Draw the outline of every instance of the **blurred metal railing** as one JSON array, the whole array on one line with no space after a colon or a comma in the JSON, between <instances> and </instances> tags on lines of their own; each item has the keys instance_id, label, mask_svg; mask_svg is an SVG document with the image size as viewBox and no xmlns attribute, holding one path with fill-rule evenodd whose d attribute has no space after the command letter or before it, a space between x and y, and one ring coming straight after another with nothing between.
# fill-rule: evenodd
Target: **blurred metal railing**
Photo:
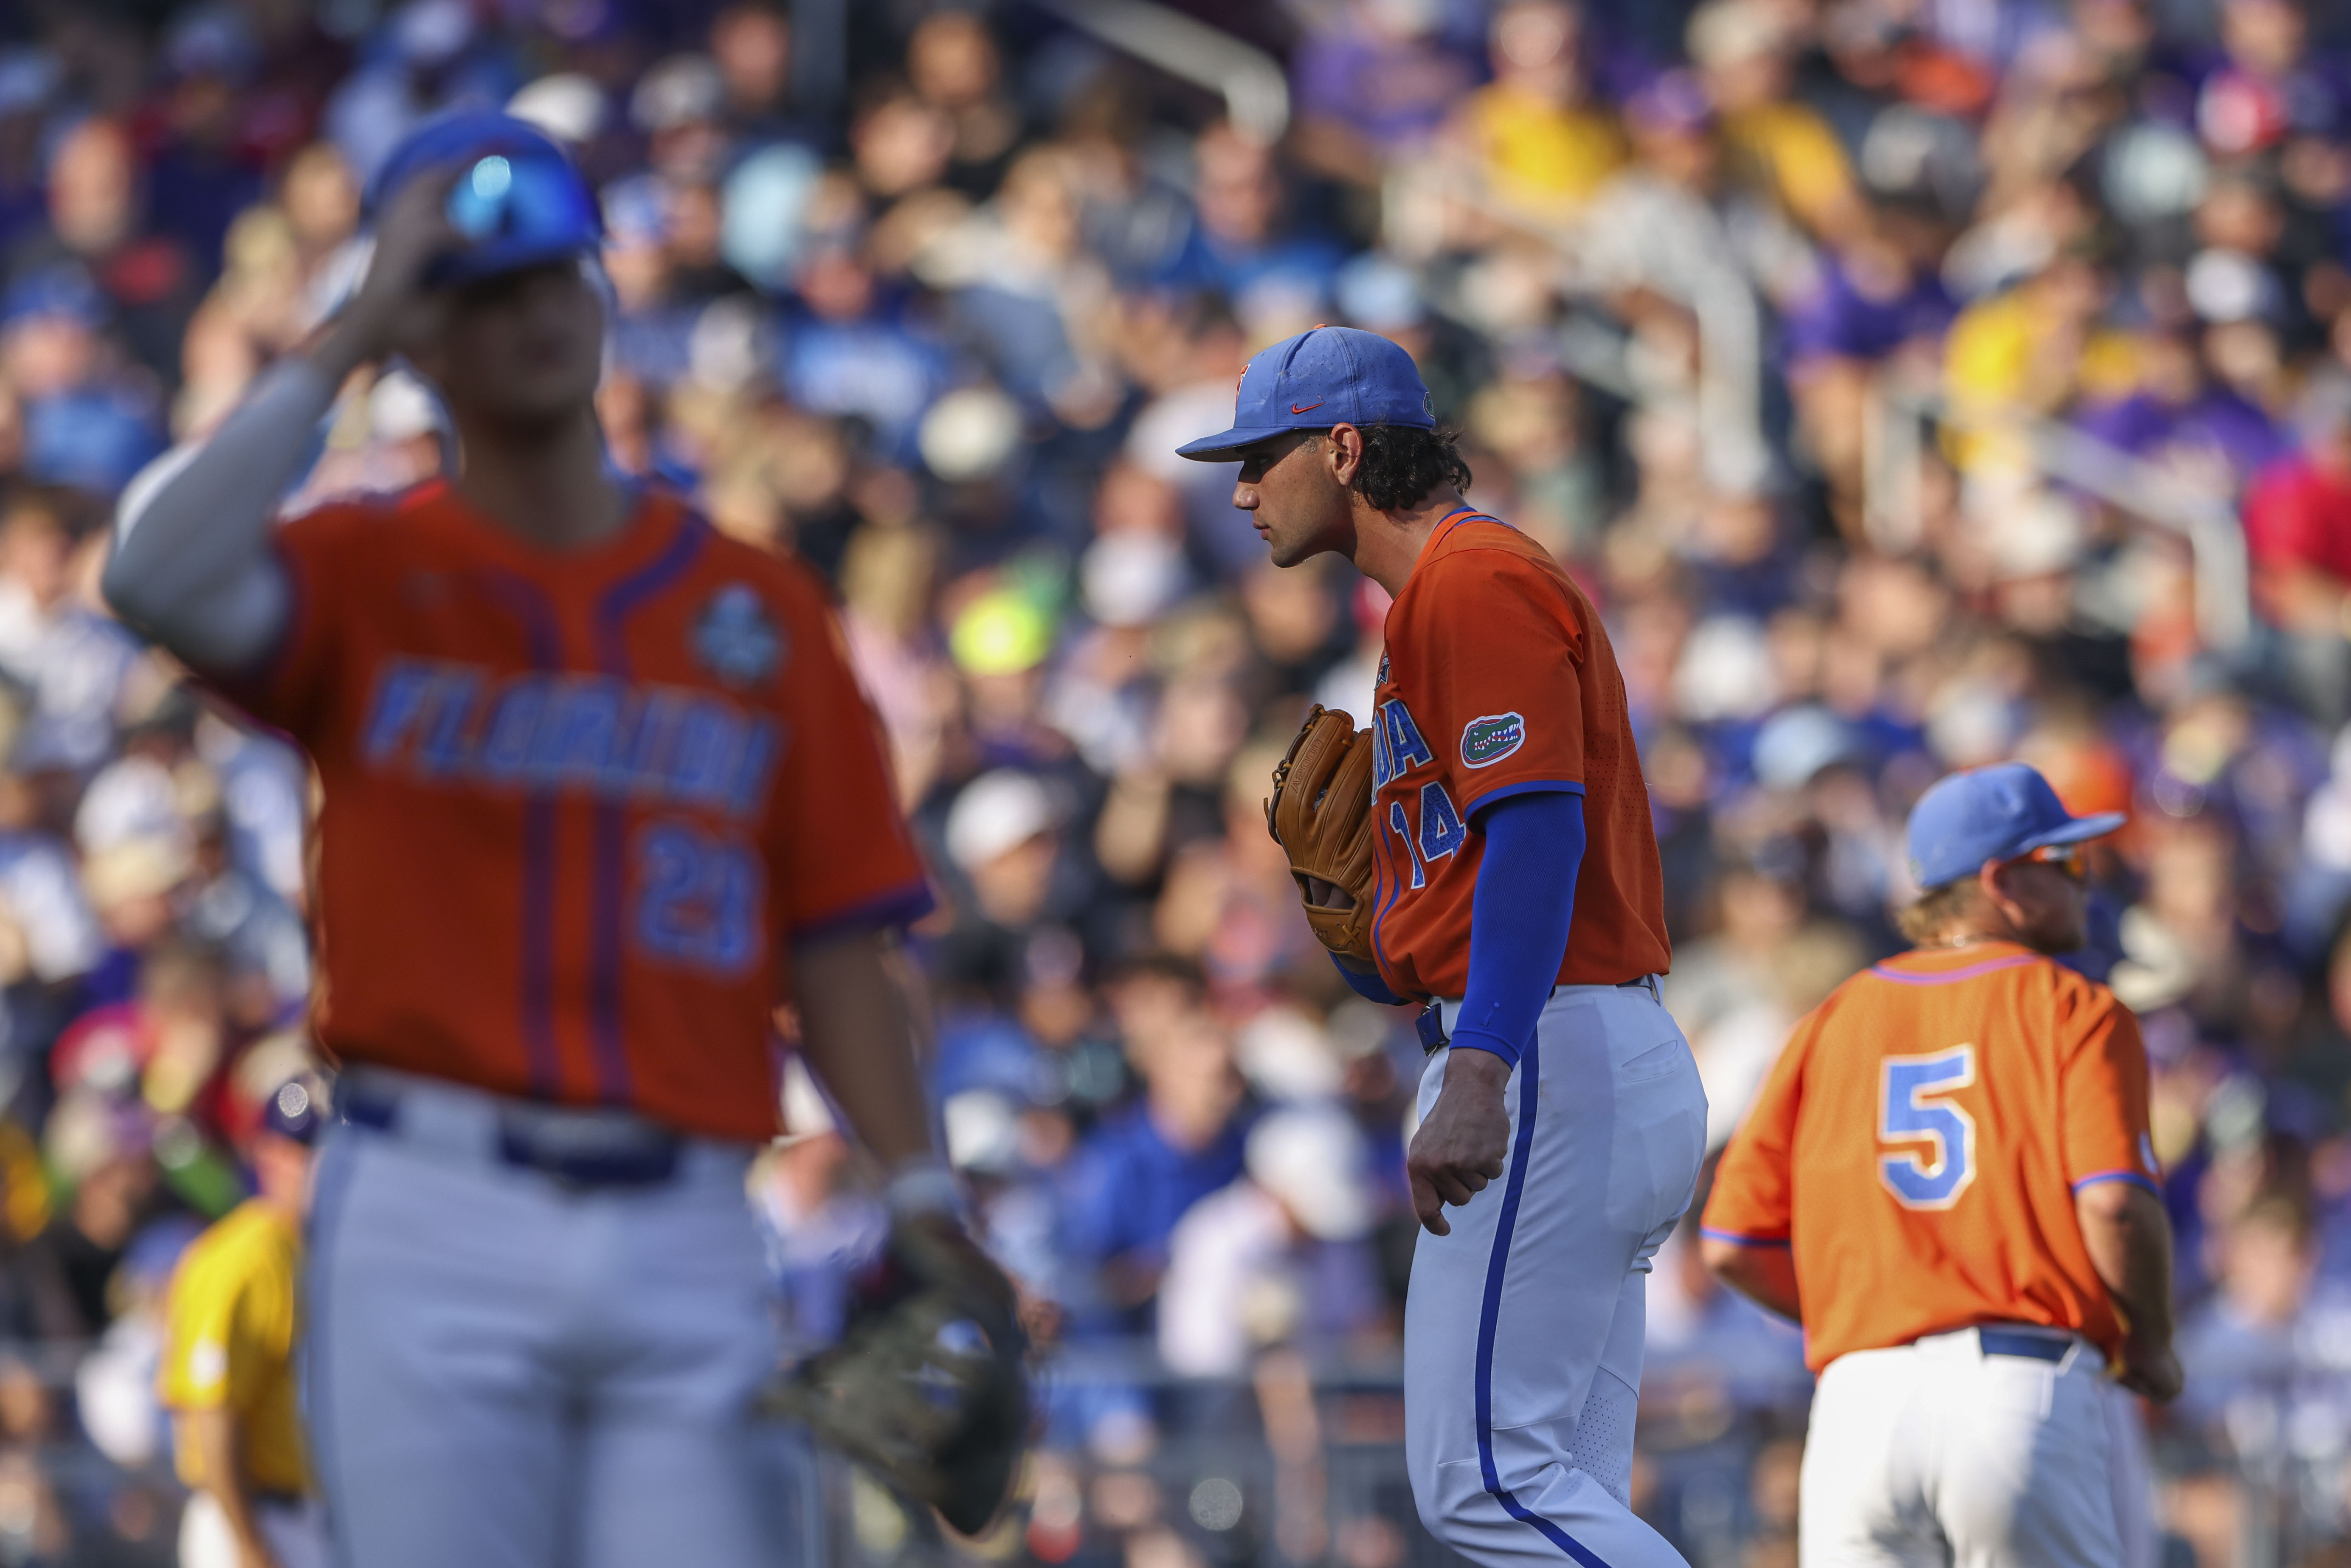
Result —
<instances>
[{"instance_id":1,"label":"blurred metal railing","mask_svg":"<svg viewBox=\"0 0 2351 1568\"><path fill-rule=\"evenodd\" d=\"M2155 465L2061 421L2014 409L1980 410L1929 393L1890 386L1881 375L1864 424L1864 518L1873 542L1893 554L1916 549L1923 530L1919 467L1936 426L1971 435L2002 435L2021 443L2042 476L2070 486L2185 540L2194 562L2196 617L2199 632L2207 646L2224 653L2241 649L2252 633L2249 558L2239 514L2231 501L2182 483Z\"/></svg>"},{"instance_id":2,"label":"blurred metal railing","mask_svg":"<svg viewBox=\"0 0 2351 1568\"><path fill-rule=\"evenodd\" d=\"M1030 0L1038 6L1104 43L1141 59L1169 75L1220 94L1234 128L1268 145L1284 134L1290 120L1290 93L1280 63L1254 47L1154 0Z\"/></svg>"},{"instance_id":3,"label":"blurred metal railing","mask_svg":"<svg viewBox=\"0 0 2351 1568\"><path fill-rule=\"evenodd\" d=\"M969 1546L946 1537L927 1511L889 1493L839 1456L820 1452L790 1477L795 1561L814 1568L966 1568L976 1563L1124 1560L1203 1568L1464 1568L1417 1521L1402 1443L1402 1373L1395 1355L1308 1357L1276 1351L1247 1376L1197 1380L1171 1375L1147 1340L1072 1346L1040 1364L1037 1391L1053 1430L1029 1467L1022 1496L990 1539ZM1639 1439L1646 1511L1697 1568L1741 1568L1757 1536L1753 1479L1760 1457L1802 1432L1811 1381L1797 1364L1774 1365L1700 1340L1681 1352L1653 1352L1645 1375ZM57 1568L163 1568L172 1562L181 1490L162 1457L134 1469L117 1466L75 1432L73 1362L79 1347L0 1345L0 1356L29 1366L53 1403L41 1434L0 1437L0 1562ZM2226 1404L2220 1429L2155 1446L2160 1475L2166 1455L2211 1442L2206 1459L2235 1491L2235 1539L2210 1568L2280 1568L2346 1539L2351 1500L2343 1425L2312 1383L2340 1375L2341 1366L2300 1364L2245 1384ZM1123 1402L1148 1421L1109 1441L1095 1416Z\"/></svg>"},{"instance_id":4,"label":"blurred metal railing","mask_svg":"<svg viewBox=\"0 0 2351 1568\"><path fill-rule=\"evenodd\" d=\"M2042 477L2062 483L2184 539L2193 556L2197 624L2205 644L2224 653L2242 649L2252 631L2249 560L2239 514L2228 499L2202 492L2136 456L2064 423L2011 408L1989 410L1962 407L1931 393L1900 388L1881 374L1864 413L1864 517L1872 542L1893 554L1916 549L1922 535L1920 467L1932 425L1972 434L2004 434L2019 439ZM1759 417L1761 363L1758 305L1752 289L1728 262L1702 271L1705 286L1679 302L1691 311L1699 343L1693 411L1701 427L1700 455L1719 484L1753 466L1723 436L1750 437ZM1631 369L1626 336L1588 289L1573 287L1581 239L1576 226L1543 220L1498 197L1472 165L1455 158L1441 162L1441 195L1547 246L1560 259L1563 291L1576 301L1554 336L1562 362L1570 371L1615 396L1638 404L1657 397ZM1392 216L1411 207L1426 171L1393 171L1384 197ZM1439 294L1431 303L1440 314L1477 326L1470 300Z\"/></svg>"}]
</instances>

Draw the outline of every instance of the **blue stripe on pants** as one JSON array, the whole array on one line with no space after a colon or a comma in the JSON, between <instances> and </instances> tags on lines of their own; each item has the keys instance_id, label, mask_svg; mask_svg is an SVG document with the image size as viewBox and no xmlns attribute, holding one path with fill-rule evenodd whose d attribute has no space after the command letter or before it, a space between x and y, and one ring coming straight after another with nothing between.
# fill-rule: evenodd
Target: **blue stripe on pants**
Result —
<instances>
[{"instance_id":1,"label":"blue stripe on pants","mask_svg":"<svg viewBox=\"0 0 2351 1568\"><path fill-rule=\"evenodd\" d=\"M1604 1561L1549 1520L1526 1508L1499 1480L1492 1443L1492 1364L1501 1293L1532 1140L1540 1071L1540 1029L1522 1051L1517 1065L1520 1087L1519 1117L1496 1233L1485 1279L1475 1368L1475 1401L1479 1457L1485 1487L1510 1516L1528 1524L1583 1568L1609 1568Z\"/></svg>"}]
</instances>

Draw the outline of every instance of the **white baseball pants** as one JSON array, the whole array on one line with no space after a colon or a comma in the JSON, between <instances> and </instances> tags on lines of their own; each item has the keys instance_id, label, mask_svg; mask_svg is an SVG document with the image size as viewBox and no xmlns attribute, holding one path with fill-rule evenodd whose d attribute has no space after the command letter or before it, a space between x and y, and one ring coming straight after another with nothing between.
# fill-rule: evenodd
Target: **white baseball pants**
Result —
<instances>
[{"instance_id":1,"label":"white baseball pants","mask_svg":"<svg viewBox=\"0 0 2351 1568\"><path fill-rule=\"evenodd\" d=\"M797 1438L750 1413L751 1394L777 1365L778 1343L759 1239L744 1192L747 1150L691 1143L673 1180L643 1187L570 1187L498 1158L496 1100L452 1085L406 1095L397 1133L338 1124L321 1145L313 1209L305 1354L307 1414L339 1568L639 1568L663 1563L705 1568L764 1568L797 1557L788 1455Z\"/></svg>"},{"instance_id":2,"label":"white baseball pants","mask_svg":"<svg viewBox=\"0 0 2351 1568\"><path fill-rule=\"evenodd\" d=\"M1910 1345L1844 1354L1823 1370L1816 1386L1800 1483L1800 1557L1803 1568L2149 1568L2156 1547L2142 1440L2131 1398L2107 1378L2096 1350L2078 1339L2061 1363L1983 1353L1974 1328L1924 1338Z\"/></svg>"},{"instance_id":3,"label":"white baseball pants","mask_svg":"<svg viewBox=\"0 0 2351 1568\"><path fill-rule=\"evenodd\" d=\"M1643 1354L1646 1273L1652 1258L1690 1201L1705 1144L1707 1104L1684 1035L1647 988L1560 987L1507 1085L1512 1131L1504 1174L1461 1207L1448 1208L1449 1236L1418 1235L1405 1320L1406 1450L1419 1514L1432 1533L1483 1568L1680 1568L1682 1557L1628 1507L1635 1419ZM1437 1103L1449 1050L1427 1061L1418 1096L1424 1118Z\"/></svg>"}]
</instances>

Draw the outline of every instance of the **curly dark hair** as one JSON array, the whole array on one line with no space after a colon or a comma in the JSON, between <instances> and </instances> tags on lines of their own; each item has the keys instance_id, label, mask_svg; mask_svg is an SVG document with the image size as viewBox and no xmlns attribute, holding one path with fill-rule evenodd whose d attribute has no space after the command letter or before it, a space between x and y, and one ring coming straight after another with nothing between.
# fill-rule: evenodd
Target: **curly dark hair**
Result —
<instances>
[{"instance_id":1,"label":"curly dark hair","mask_svg":"<svg viewBox=\"0 0 2351 1568\"><path fill-rule=\"evenodd\" d=\"M1359 426L1365 445L1351 487L1374 507L1384 511L1405 510L1420 505L1442 483L1466 492L1472 481L1471 469L1458 449L1459 431L1446 427L1422 428L1387 423Z\"/></svg>"}]
</instances>

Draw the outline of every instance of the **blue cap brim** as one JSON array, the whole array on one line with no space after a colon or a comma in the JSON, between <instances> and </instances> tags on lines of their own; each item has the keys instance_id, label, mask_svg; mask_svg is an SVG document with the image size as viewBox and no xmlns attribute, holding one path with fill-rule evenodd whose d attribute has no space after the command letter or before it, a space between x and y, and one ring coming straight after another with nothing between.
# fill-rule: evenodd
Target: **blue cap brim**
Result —
<instances>
[{"instance_id":1,"label":"blue cap brim","mask_svg":"<svg viewBox=\"0 0 2351 1568\"><path fill-rule=\"evenodd\" d=\"M1176 449L1176 455L1196 461L1216 462L1234 460L1243 448L1288 434L1298 428L1321 428L1313 426L1237 427L1187 443Z\"/></svg>"},{"instance_id":2,"label":"blue cap brim","mask_svg":"<svg viewBox=\"0 0 2351 1568\"><path fill-rule=\"evenodd\" d=\"M2027 853L2044 848L2079 843L2104 837L2120 829L2128 821L2124 813L2105 812L2075 819L2026 841L2021 848L2021 852Z\"/></svg>"},{"instance_id":3,"label":"blue cap brim","mask_svg":"<svg viewBox=\"0 0 2351 1568\"><path fill-rule=\"evenodd\" d=\"M593 246L579 240L552 240L535 244L493 243L476 247L465 247L448 252L428 264L424 278L428 287L461 287L515 272L591 255Z\"/></svg>"}]
</instances>

